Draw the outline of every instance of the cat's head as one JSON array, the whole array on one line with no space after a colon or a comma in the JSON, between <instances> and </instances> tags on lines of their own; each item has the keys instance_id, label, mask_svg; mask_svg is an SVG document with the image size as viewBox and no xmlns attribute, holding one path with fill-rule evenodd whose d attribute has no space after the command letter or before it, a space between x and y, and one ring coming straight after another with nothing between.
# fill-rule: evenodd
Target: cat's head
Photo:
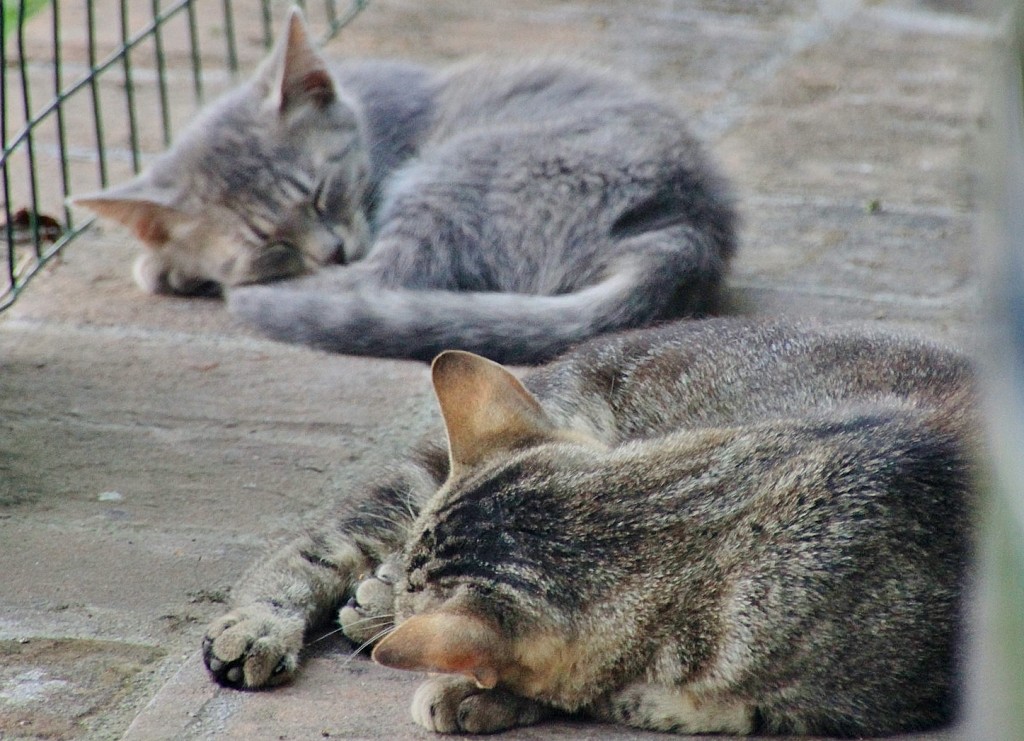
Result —
<instances>
[{"instance_id":1,"label":"cat's head","mask_svg":"<svg viewBox=\"0 0 1024 741\"><path fill-rule=\"evenodd\" d=\"M368 247L369 236L364 204L368 167L358 110L336 86L322 57L314 47L298 10L290 15L286 30L273 51L249 81L209 106L151 166L130 182L90 195L76 197L73 201L132 229L146 249L134 267L137 282L149 292L198 293L210 288L268 281L297 275L322 265L360 258Z\"/></svg>"},{"instance_id":2,"label":"cat's head","mask_svg":"<svg viewBox=\"0 0 1024 741\"><path fill-rule=\"evenodd\" d=\"M572 506L563 494L565 469L590 467L606 448L586 435L556 426L536 399L503 367L470 353L450 351L438 356L432 367L434 386L447 430L451 472L447 481L423 512L405 551L404 575L396 590L396 629L377 646L372 657L381 664L403 669L468 675L481 687L505 686L527 696L552 698L578 695L588 673L572 669L586 664L588 634L578 617L588 611L583 604L592 592L575 573L581 524L566 510Z\"/></svg>"}]
</instances>

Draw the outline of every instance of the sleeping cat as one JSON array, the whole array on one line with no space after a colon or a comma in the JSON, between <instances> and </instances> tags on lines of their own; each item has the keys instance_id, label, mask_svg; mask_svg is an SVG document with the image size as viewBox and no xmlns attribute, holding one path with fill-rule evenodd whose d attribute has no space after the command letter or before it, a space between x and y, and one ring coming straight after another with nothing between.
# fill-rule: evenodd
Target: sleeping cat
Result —
<instances>
[{"instance_id":1,"label":"sleeping cat","mask_svg":"<svg viewBox=\"0 0 1024 741\"><path fill-rule=\"evenodd\" d=\"M448 446L426 443L408 465L349 500L336 519L301 537L252 571L236 592L236 608L208 627L203 656L216 680L232 686L258 687L285 681L295 673L304 631L323 623L344 603L338 618L352 640L378 643L372 656L388 666L448 675L428 680L414 697L416 722L437 731L488 732L539 721L557 710L662 731L871 735L928 728L951 720L955 697L955 645L969 536L973 403L972 372L964 357L936 345L868 328L803 326L716 318L594 339L520 382L500 365L465 352L445 352L432 365Z\"/></svg>"},{"instance_id":2,"label":"sleeping cat","mask_svg":"<svg viewBox=\"0 0 1024 741\"><path fill-rule=\"evenodd\" d=\"M74 201L133 229L146 248L135 268L136 281L147 291L187 294L226 290L229 310L275 338L346 353L429 359L445 348L459 347L509 362L537 363L590 336L711 310L734 246L734 219L726 188L674 109L636 84L577 64L553 61L464 63L439 72L398 62L329 63L312 47L300 14L294 10L280 42L251 80L210 107L151 168L129 183Z\"/></svg>"}]
</instances>

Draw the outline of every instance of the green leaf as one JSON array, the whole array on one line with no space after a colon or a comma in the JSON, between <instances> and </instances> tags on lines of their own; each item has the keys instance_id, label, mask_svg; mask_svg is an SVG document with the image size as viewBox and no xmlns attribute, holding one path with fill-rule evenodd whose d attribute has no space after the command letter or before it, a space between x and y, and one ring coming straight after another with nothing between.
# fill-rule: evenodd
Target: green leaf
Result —
<instances>
[{"instance_id":1,"label":"green leaf","mask_svg":"<svg viewBox=\"0 0 1024 741\"><path fill-rule=\"evenodd\" d=\"M47 5L50 0L2 0L4 19L4 40L16 29L19 18L19 8L23 3L25 7L24 14L25 21Z\"/></svg>"}]
</instances>

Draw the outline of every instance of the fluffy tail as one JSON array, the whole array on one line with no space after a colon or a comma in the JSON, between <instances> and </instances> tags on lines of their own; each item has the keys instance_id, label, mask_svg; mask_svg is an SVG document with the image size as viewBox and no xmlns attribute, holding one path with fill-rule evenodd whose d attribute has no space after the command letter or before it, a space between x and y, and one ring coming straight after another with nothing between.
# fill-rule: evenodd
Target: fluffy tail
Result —
<instances>
[{"instance_id":1,"label":"fluffy tail","mask_svg":"<svg viewBox=\"0 0 1024 741\"><path fill-rule=\"evenodd\" d=\"M230 311L275 339L347 354L428 360L445 349L464 349L507 364L534 364L546 361L576 343L602 332L648 324L666 315L665 309L679 296L654 297L635 275L623 272L577 292L555 296L503 293L476 293L422 290L361 289L342 293L302 291L280 285L249 286L232 289L227 297ZM667 313L693 313L693 306ZM706 298L708 286L693 292Z\"/></svg>"}]
</instances>

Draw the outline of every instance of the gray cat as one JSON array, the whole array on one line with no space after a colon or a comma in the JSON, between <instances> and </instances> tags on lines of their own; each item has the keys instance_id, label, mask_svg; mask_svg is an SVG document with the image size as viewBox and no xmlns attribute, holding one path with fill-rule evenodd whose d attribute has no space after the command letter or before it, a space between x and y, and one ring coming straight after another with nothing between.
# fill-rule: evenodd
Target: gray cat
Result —
<instances>
[{"instance_id":1,"label":"gray cat","mask_svg":"<svg viewBox=\"0 0 1024 741\"><path fill-rule=\"evenodd\" d=\"M974 416L972 371L964 357L936 345L867 328L831 328L713 318L595 339L520 382L500 365L465 352L445 352L434 361L433 376L449 445L426 444L402 471L350 499L336 519L301 537L252 571L236 592L236 608L208 627L204 659L218 682L255 688L287 680L295 673L305 631L325 623L340 605L339 622L352 639L377 645L372 656L385 665L446 675L426 681L413 700L414 719L437 732L488 732L539 721L558 710L662 731L871 735L925 729L950 721L956 704L955 646L969 535Z\"/></svg>"},{"instance_id":2,"label":"gray cat","mask_svg":"<svg viewBox=\"0 0 1024 741\"><path fill-rule=\"evenodd\" d=\"M347 353L429 359L445 348L464 348L507 362L536 363L598 333L711 311L735 243L733 214L725 188L675 110L636 84L580 65L553 61L506 63L476 61L437 72L394 61L330 64L314 49L296 10L280 43L250 81L209 108L150 169L130 183L75 201L132 228L147 249L134 268L137 281L149 292L202 293L226 287L229 309L275 338ZM276 285L250 285L291 278Z\"/></svg>"}]
</instances>

